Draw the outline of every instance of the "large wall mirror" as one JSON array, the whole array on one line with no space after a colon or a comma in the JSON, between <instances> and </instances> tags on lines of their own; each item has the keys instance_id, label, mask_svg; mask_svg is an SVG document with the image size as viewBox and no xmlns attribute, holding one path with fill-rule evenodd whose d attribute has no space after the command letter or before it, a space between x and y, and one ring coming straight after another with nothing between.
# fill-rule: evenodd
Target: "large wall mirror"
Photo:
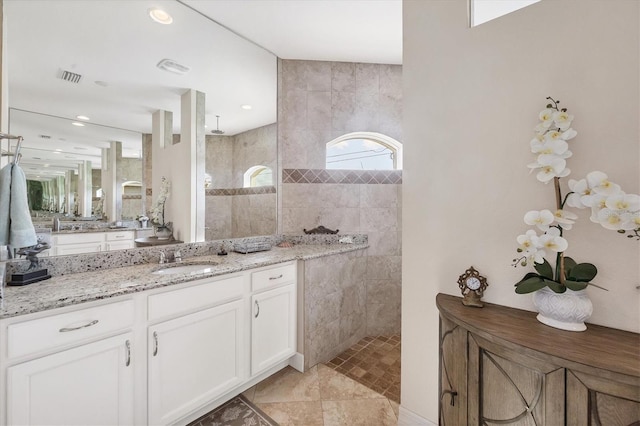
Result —
<instances>
[{"instance_id":1,"label":"large wall mirror","mask_svg":"<svg viewBox=\"0 0 640 426\"><path fill-rule=\"evenodd\" d=\"M152 201L150 173L162 175L162 170L153 170L149 153L152 115L157 109L173 112L174 134L180 134L180 96L190 88L205 93L206 151L206 202L205 235L208 240L276 233L276 200L274 176L277 170L276 110L277 60L274 55L217 24L211 3L194 1L148 1L4 0L8 84L9 132L23 136L21 165L27 174L33 214L44 221L54 213L70 219L77 216L101 218L103 190L100 184L105 152L115 142L121 143L121 160L126 172L119 175L122 184L120 216L108 220L127 220L146 214ZM80 214L77 206L82 196L91 200L91 207ZM93 173L81 182L79 170L89 163ZM156 7L164 11L152 20L151 13ZM247 172L254 175L248 186L244 182Z\"/></svg>"}]
</instances>

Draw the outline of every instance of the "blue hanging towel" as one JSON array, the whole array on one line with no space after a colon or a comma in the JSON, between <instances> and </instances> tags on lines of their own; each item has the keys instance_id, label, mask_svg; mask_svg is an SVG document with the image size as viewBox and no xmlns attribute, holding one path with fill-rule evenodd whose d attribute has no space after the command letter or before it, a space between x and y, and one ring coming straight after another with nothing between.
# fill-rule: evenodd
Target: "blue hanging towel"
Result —
<instances>
[{"instance_id":1,"label":"blue hanging towel","mask_svg":"<svg viewBox=\"0 0 640 426\"><path fill-rule=\"evenodd\" d=\"M16 164L10 163L0 170L0 245L8 245L16 249L33 246L37 244L37 239L34 227L32 222L28 203L26 177L23 170Z\"/></svg>"}]
</instances>

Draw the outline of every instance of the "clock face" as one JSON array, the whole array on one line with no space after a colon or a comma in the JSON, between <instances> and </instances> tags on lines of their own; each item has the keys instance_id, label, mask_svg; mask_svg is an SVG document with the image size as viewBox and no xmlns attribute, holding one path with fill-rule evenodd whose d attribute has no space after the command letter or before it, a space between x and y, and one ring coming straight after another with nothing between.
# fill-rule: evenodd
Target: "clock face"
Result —
<instances>
[{"instance_id":1,"label":"clock face","mask_svg":"<svg viewBox=\"0 0 640 426\"><path fill-rule=\"evenodd\" d=\"M478 278L474 277L469 277L466 281L466 285L469 289L474 290L476 290L480 288L481 284L480 280Z\"/></svg>"}]
</instances>

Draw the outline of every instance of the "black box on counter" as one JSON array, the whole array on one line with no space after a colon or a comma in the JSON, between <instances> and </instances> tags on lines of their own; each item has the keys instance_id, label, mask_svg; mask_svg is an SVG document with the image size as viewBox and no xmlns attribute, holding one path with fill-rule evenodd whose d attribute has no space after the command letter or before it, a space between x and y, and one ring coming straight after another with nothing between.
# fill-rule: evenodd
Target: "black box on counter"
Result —
<instances>
[{"instance_id":1,"label":"black box on counter","mask_svg":"<svg viewBox=\"0 0 640 426\"><path fill-rule=\"evenodd\" d=\"M42 269L40 270L22 273L11 274L11 280L6 285L13 286L20 286L29 284L45 280L51 278L51 275L48 274L48 269Z\"/></svg>"}]
</instances>

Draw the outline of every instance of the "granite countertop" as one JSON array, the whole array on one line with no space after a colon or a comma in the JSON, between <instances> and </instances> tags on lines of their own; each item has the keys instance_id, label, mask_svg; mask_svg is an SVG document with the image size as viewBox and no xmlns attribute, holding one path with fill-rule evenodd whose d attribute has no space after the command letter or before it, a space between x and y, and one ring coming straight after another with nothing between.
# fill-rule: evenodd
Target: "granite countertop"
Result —
<instances>
[{"instance_id":1,"label":"granite countertop","mask_svg":"<svg viewBox=\"0 0 640 426\"><path fill-rule=\"evenodd\" d=\"M367 248L368 244L326 244L322 245L296 245L291 248L282 248L274 247L268 251L247 254L231 253L225 256L210 255L185 258L182 264L211 262L217 264L211 272L195 274L184 273L178 274L152 274L153 271L172 265L146 264L57 276L47 280L24 286L12 286L4 288L4 305L0 310L0 319L33 313L61 307L149 290L186 282L294 260L308 260L325 256L354 251Z\"/></svg>"}]
</instances>

